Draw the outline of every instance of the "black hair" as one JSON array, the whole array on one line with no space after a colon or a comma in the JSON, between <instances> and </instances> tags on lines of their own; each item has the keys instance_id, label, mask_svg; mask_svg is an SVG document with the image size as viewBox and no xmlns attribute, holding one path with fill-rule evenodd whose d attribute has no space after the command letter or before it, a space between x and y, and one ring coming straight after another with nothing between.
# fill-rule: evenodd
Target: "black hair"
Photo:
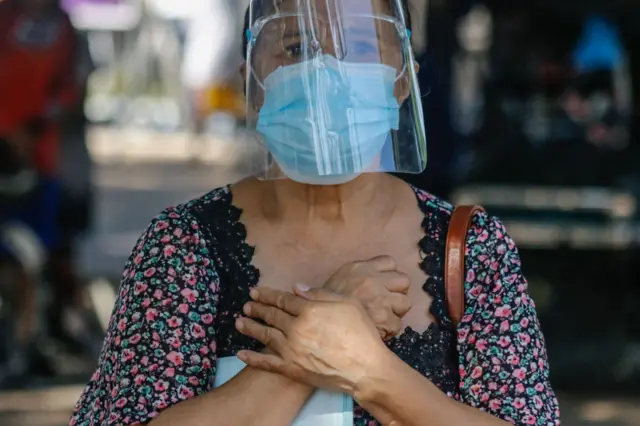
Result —
<instances>
[{"instance_id":1,"label":"black hair","mask_svg":"<svg viewBox=\"0 0 640 426\"><path fill-rule=\"evenodd\" d=\"M244 23L244 27L242 32L243 42L242 46L243 50L243 56L246 56L247 49L249 40L248 39L248 32L252 24L249 12L252 4L254 8L258 7L259 9L261 3L256 0L251 0L250 4L247 8L245 15ZM408 0L400 0L401 7L402 7L406 22L407 29L411 31L412 27L412 23L410 10ZM258 14L262 14L260 10L258 10ZM395 0L389 0L390 2Z\"/></svg>"}]
</instances>

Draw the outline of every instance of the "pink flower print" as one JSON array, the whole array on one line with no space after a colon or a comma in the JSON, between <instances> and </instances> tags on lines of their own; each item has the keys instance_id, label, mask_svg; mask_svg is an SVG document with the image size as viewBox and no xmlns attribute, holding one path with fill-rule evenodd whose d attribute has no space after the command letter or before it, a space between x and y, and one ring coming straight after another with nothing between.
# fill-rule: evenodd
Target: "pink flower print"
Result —
<instances>
[{"instance_id":1,"label":"pink flower print","mask_svg":"<svg viewBox=\"0 0 640 426\"><path fill-rule=\"evenodd\" d=\"M141 386L146 380L146 379L144 375L139 375L135 376L134 382L136 386Z\"/></svg>"},{"instance_id":2,"label":"pink flower print","mask_svg":"<svg viewBox=\"0 0 640 426\"><path fill-rule=\"evenodd\" d=\"M157 270L153 267L151 267L144 271L144 276L147 277L151 277L155 275L156 271Z\"/></svg>"},{"instance_id":3,"label":"pink flower print","mask_svg":"<svg viewBox=\"0 0 640 426\"><path fill-rule=\"evenodd\" d=\"M167 367L169 368L165 369L165 373L164 373L166 377L174 377L175 373L175 369L172 367Z\"/></svg>"},{"instance_id":4,"label":"pink flower print","mask_svg":"<svg viewBox=\"0 0 640 426\"><path fill-rule=\"evenodd\" d=\"M528 425L535 425L536 423L536 419L534 416L530 415L525 415L524 419L523 417L523 422Z\"/></svg>"},{"instance_id":5,"label":"pink flower print","mask_svg":"<svg viewBox=\"0 0 640 426\"><path fill-rule=\"evenodd\" d=\"M161 302L161 305L164 307L171 305L173 302L174 301L170 298L167 298Z\"/></svg>"},{"instance_id":6,"label":"pink flower print","mask_svg":"<svg viewBox=\"0 0 640 426\"><path fill-rule=\"evenodd\" d=\"M204 330L201 326L197 324L193 324L191 328L191 335L197 338L201 338L205 336L205 334Z\"/></svg>"},{"instance_id":7,"label":"pink flower print","mask_svg":"<svg viewBox=\"0 0 640 426\"><path fill-rule=\"evenodd\" d=\"M534 389L538 392L543 392L544 390L544 386L541 382L535 384Z\"/></svg>"},{"instance_id":8,"label":"pink flower print","mask_svg":"<svg viewBox=\"0 0 640 426\"><path fill-rule=\"evenodd\" d=\"M205 346L201 346L203 347L200 347L199 351L201 355L207 355L209 353L209 349Z\"/></svg>"},{"instance_id":9,"label":"pink flower print","mask_svg":"<svg viewBox=\"0 0 640 426\"><path fill-rule=\"evenodd\" d=\"M158 370L159 369L159 365L157 364L153 364L149 367L149 371L152 372L154 372Z\"/></svg>"},{"instance_id":10,"label":"pink flower print","mask_svg":"<svg viewBox=\"0 0 640 426\"><path fill-rule=\"evenodd\" d=\"M203 323L208 325L212 323L213 321L213 315L211 314L205 314L201 316L201 319Z\"/></svg>"},{"instance_id":11,"label":"pink flower print","mask_svg":"<svg viewBox=\"0 0 640 426\"><path fill-rule=\"evenodd\" d=\"M210 349L212 353L216 353L217 346L215 341L212 341L209 346L209 350Z\"/></svg>"},{"instance_id":12,"label":"pink flower print","mask_svg":"<svg viewBox=\"0 0 640 426\"><path fill-rule=\"evenodd\" d=\"M175 277L177 274L174 268L170 267L167 270L167 274L170 276Z\"/></svg>"},{"instance_id":13,"label":"pink flower print","mask_svg":"<svg viewBox=\"0 0 640 426\"><path fill-rule=\"evenodd\" d=\"M166 245L163 249L163 255L166 257L172 257L176 252L176 247L172 245Z\"/></svg>"},{"instance_id":14,"label":"pink flower print","mask_svg":"<svg viewBox=\"0 0 640 426\"><path fill-rule=\"evenodd\" d=\"M458 339L462 341L465 341L468 335L469 331L467 328L463 328L465 329L459 329L458 332Z\"/></svg>"},{"instance_id":15,"label":"pink flower print","mask_svg":"<svg viewBox=\"0 0 640 426\"><path fill-rule=\"evenodd\" d=\"M470 389L473 394L477 396L480 393L481 389L481 385L478 383L476 383L472 385Z\"/></svg>"},{"instance_id":16,"label":"pink flower print","mask_svg":"<svg viewBox=\"0 0 640 426\"><path fill-rule=\"evenodd\" d=\"M529 324L529 319L525 317L520 322L520 326L523 328L527 328Z\"/></svg>"},{"instance_id":17,"label":"pink flower print","mask_svg":"<svg viewBox=\"0 0 640 426\"><path fill-rule=\"evenodd\" d=\"M158 300L162 298L163 297L163 293L162 290L158 289L157 288L154 292L154 298L156 298Z\"/></svg>"},{"instance_id":18,"label":"pink flower print","mask_svg":"<svg viewBox=\"0 0 640 426\"><path fill-rule=\"evenodd\" d=\"M516 393L524 393L525 391L524 385L521 383L517 383L515 387Z\"/></svg>"},{"instance_id":19,"label":"pink flower print","mask_svg":"<svg viewBox=\"0 0 640 426\"><path fill-rule=\"evenodd\" d=\"M193 274L188 274L185 277L187 285L194 286L196 285L198 281L196 276Z\"/></svg>"},{"instance_id":20,"label":"pink flower print","mask_svg":"<svg viewBox=\"0 0 640 426\"><path fill-rule=\"evenodd\" d=\"M127 362L131 360L135 357L135 352L129 349L124 349L123 352L122 357L123 361Z\"/></svg>"},{"instance_id":21,"label":"pink flower print","mask_svg":"<svg viewBox=\"0 0 640 426\"><path fill-rule=\"evenodd\" d=\"M500 318L504 317L508 317L512 315L512 311L510 307L511 306L505 305L504 306L498 307L495 311L495 316Z\"/></svg>"},{"instance_id":22,"label":"pink flower print","mask_svg":"<svg viewBox=\"0 0 640 426\"><path fill-rule=\"evenodd\" d=\"M167 382L163 380L159 380L154 384L154 388L156 392L163 392L167 390L168 388L168 382Z\"/></svg>"},{"instance_id":23,"label":"pink flower print","mask_svg":"<svg viewBox=\"0 0 640 426\"><path fill-rule=\"evenodd\" d=\"M485 402L489 401L489 399L490 397L488 393L485 393L481 396L480 401L483 403L487 403Z\"/></svg>"},{"instance_id":24,"label":"pink flower print","mask_svg":"<svg viewBox=\"0 0 640 426\"><path fill-rule=\"evenodd\" d=\"M151 321L156 320L154 319L158 316L158 312L156 309L152 308L146 311L145 316L146 320Z\"/></svg>"},{"instance_id":25,"label":"pink flower print","mask_svg":"<svg viewBox=\"0 0 640 426\"><path fill-rule=\"evenodd\" d=\"M134 365L131 370L130 374L135 376L138 373L139 369L137 365Z\"/></svg>"},{"instance_id":26,"label":"pink flower print","mask_svg":"<svg viewBox=\"0 0 640 426\"><path fill-rule=\"evenodd\" d=\"M188 381L191 385L195 386L199 386L200 384L199 380L195 377L191 376L192 377L189 377Z\"/></svg>"},{"instance_id":27,"label":"pink flower print","mask_svg":"<svg viewBox=\"0 0 640 426\"><path fill-rule=\"evenodd\" d=\"M500 410L501 405L501 401L497 399L494 399L489 402L489 409L494 412L496 412Z\"/></svg>"},{"instance_id":28,"label":"pink flower print","mask_svg":"<svg viewBox=\"0 0 640 426\"><path fill-rule=\"evenodd\" d=\"M481 294L483 290L483 286L480 286L476 285L471 288L470 293L473 296L477 297ZM471 270L468 272L472 272ZM467 281L469 281L468 279Z\"/></svg>"},{"instance_id":29,"label":"pink flower print","mask_svg":"<svg viewBox=\"0 0 640 426\"><path fill-rule=\"evenodd\" d=\"M160 240L161 243L166 244L170 242L171 240L171 236L167 234L168 235L163 235L161 239Z\"/></svg>"},{"instance_id":30,"label":"pink flower print","mask_svg":"<svg viewBox=\"0 0 640 426\"><path fill-rule=\"evenodd\" d=\"M197 260L197 258L194 253L191 252L187 254L185 258L185 263L188 264L192 264L196 262Z\"/></svg>"},{"instance_id":31,"label":"pink flower print","mask_svg":"<svg viewBox=\"0 0 640 426\"><path fill-rule=\"evenodd\" d=\"M538 409L542 408L543 404L542 400L539 396L535 395L533 401L534 399L534 405L536 409Z\"/></svg>"},{"instance_id":32,"label":"pink flower print","mask_svg":"<svg viewBox=\"0 0 640 426\"><path fill-rule=\"evenodd\" d=\"M127 402L127 399L123 397L119 399L118 399L115 404L117 408L121 409L124 408Z\"/></svg>"},{"instance_id":33,"label":"pink flower print","mask_svg":"<svg viewBox=\"0 0 640 426\"><path fill-rule=\"evenodd\" d=\"M138 253L135 257L134 259L134 263L135 265L139 265L142 262L143 258L142 253Z\"/></svg>"},{"instance_id":34,"label":"pink flower print","mask_svg":"<svg viewBox=\"0 0 640 426\"><path fill-rule=\"evenodd\" d=\"M169 226L168 222L164 221L158 221L155 226L154 231L157 232L165 229Z\"/></svg>"},{"instance_id":35,"label":"pink flower print","mask_svg":"<svg viewBox=\"0 0 640 426\"><path fill-rule=\"evenodd\" d=\"M486 242L489 236L489 234L487 230L485 228L477 237L476 241L481 243Z\"/></svg>"},{"instance_id":36,"label":"pink flower print","mask_svg":"<svg viewBox=\"0 0 640 426\"><path fill-rule=\"evenodd\" d=\"M128 340L130 344L136 345L141 339L141 335L138 333L133 336L131 336Z\"/></svg>"},{"instance_id":37,"label":"pink flower print","mask_svg":"<svg viewBox=\"0 0 640 426\"><path fill-rule=\"evenodd\" d=\"M146 308L151 305L151 299L149 298L145 298L141 304L141 306Z\"/></svg>"},{"instance_id":38,"label":"pink flower print","mask_svg":"<svg viewBox=\"0 0 640 426\"><path fill-rule=\"evenodd\" d=\"M493 391L497 390L497 383L493 382L489 382L488 387L489 390Z\"/></svg>"},{"instance_id":39,"label":"pink flower print","mask_svg":"<svg viewBox=\"0 0 640 426\"><path fill-rule=\"evenodd\" d=\"M189 303L195 303L198 295L197 291L186 288L181 291L181 295L186 298Z\"/></svg>"},{"instance_id":40,"label":"pink flower print","mask_svg":"<svg viewBox=\"0 0 640 426\"><path fill-rule=\"evenodd\" d=\"M148 356L143 356L140 361L141 365L145 366L146 368L147 364L148 366L149 360Z\"/></svg>"},{"instance_id":41,"label":"pink flower print","mask_svg":"<svg viewBox=\"0 0 640 426\"><path fill-rule=\"evenodd\" d=\"M178 238L180 238L183 234L183 230L180 228L176 228L173 233L174 236Z\"/></svg>"},{"instance_id":42,"label":"pink flower print","mask_svg":"<svg viewBox=\"0 0 640 426\"><path fill-rule=\"evenodd\" d=\"M503 348L508 347L511 343L511 339L507 336L501 336L498 341L498 345L502 347Z\"/></svg>"},{"instance_id":43,"label":"pink flower print","mask_svg":"<svg viewBox=\"0 0 640 426\"><path fill-rule=\"evenodd\" d=\"M181 217L177 214L178 213L172 211L168 213L168 217L172 219L177 219Z\"/></svg>"},{"instance_id":44,"label":"pink flower print","mask_svg":"<svg viewBox=\"0 0 640 426\"><path fill-rule=\"evenodd\" d=\"M182 319L179 318L175 316L172 316L167 322L170 327L174 328L179 327L182 323Z\"/></svg>"},{"instance_id":45,"label":"pink flower print","mask_svg":"<svg viewBox=\"0 0 640 426\"><path fill-rule=\"evenodd\" d=\"M123 331L126 329L126 320L127 319L123 318L121 319L120 319L117 326L118 330L122 332Z\"/></svg>"},{"instance_id":46,"label":"pink flower print","mask_svg":"<svg viewBox=\"0 0 640 426\"><path fill-rule=\"evenodd\" d=\"M189 399L193 397L194 396L194 392L189 388L185 386L180 386L178 390L179 396L180 394L181 399Z\"/></svg>"},{"instance_id":47,"label":"pink flower print","mask_svg":"<svg viewBox=\"0 0 640 426\"><path fill-rule=\"evenodd\" d=\"M134 294L136 294L137 295L144 292L148 287L148 285L144 283L140 282L139 282L135 284Z\"/></svg>"},{"instance_id":48,"label":"pink flower print","mask_svg":"<svg viewBox=\"0 0 640 426\"><path fill-rule=\"evenodd\" d=\"M207 358L203 358L202 363L202 367L206 370L211 368L211 361Z\"/></svg>"},{"instance_id":49,"label":"pink flower print","mask_svg":"<svg viewBox=\"0 0 640 426\"><path fill-rule=\"evenodd\" d=\"M187 304L180 304L178 308L180 313L185 314L187 314L189 310L189 305Z\"/></svg>"},{"instance_id":50,"label":"pink flower print","mask_svg":"<svg viewBox=\"0 0 640 426\"><path fill-rule=\"evenodd\" d=\"M467 340L470 345L475 345L475 344L477 337L476 335L470 335L468 339Z\"/></svg>"},{"instance_id":51,"label":"pink flower print","mask_svg":"<svg viewBox=\"0 0 640 426\"><path fill-rule=\"evenodd\" d=\"M519 380L524 380L526 376L524 369L520 368L518 368L513 371L512 376Z\"/></svg>"},{"instance_id":52,"label":"pink flower print","mask_svg":"<svg viewBox=\"0 0 640 426\"><path fill-rule=\"evenodd\" d=\"M483 352L487 350L487 342L485 339L481 339L477 341L475 346L478 350Z\"/></svg>"},{"instance_id":53,"label":"pink flower print","mask_svg":"<svg viewBox=\"0 0 640 426\"><path fill-rule=\"evenodd\" d=\"M177 366L181 366L184 362L182 354L174 351L172 351L167 355L167 359L175 365Z\"/></svg>"},{"instance_id":54,"label":"pink flower print","mask_svg":"<svg viewBox=\"0 0 640 426\"><path fill-rule=\"evenodd\" d=\"M180 340L174 337L170 337L167 341L172 348L179 349L182 345L182 344Z\"/></svg>"},{"instance_id":55,"label":"pink flower print","mask_svg":"<svg viewBox=\"0 0 640 426\"><path fill-rule=\"evenodd\" d=\"M518 333L518 339L525 345L529 344L531 340L530 336L526 333Z\"/></svg>"},{"instance_id":56,"label":"pink flower print","mask_svg":"<svg viewBox=\"0 0 640 426\"><path fill-rule=\"evenodd\" d=\"M483 372L483 371L482 367L478 366L476 366L473 370L471 374L471 378L474 379L480 378L482 376Z\"/></svg>"},{"instance_id":57,"label":"pink flower print","mask_svg":"<svg viewBox=\"0 0 640 426\"><path fill-rule=\"evenodd\" d=\"M469 269L466 276L466 282L471 282L475 281L475 273L473 269Z\"/></svg>"},{"instance_id":58,"label":"pink flower print","mask_svg":"<svg viewBox=\"0 0 640 426\"><path fill-rule=\"evenodd\" d=\"M508 321L509 320L505 320L500 323L500 330L501 332L505 332L509 330L510 329L510 325Z\"/></svg>"}]
</instances>

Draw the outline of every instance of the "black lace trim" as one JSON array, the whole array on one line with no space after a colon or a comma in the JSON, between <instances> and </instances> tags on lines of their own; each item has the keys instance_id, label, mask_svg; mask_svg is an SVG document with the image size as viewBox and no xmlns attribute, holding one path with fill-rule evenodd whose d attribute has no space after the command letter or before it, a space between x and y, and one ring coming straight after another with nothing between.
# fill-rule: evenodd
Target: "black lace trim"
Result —
<instances>
[{"instance_id":1,"label":"black lace trim","mask_svg":"<svg viewBox=\"0 0 640 426\"><path fill-rule=\"evenodd\" d=\"M247 229L241 221L242 210L233 204L232 195L230 185L217 190L213 198L193 209L193 213L198 219L204 235L209 243L212 259L220 276L221 289L217 306L216 327L218 336L227 336L227 342L219 341L217 357L234 356L240 349L261 349L262 345L252 339L237 332L235 328L235 320L242 312L242 308L249 300L249 290L257 286L260 278L260 272L252 263L255 248L247 243Z\"/></svg>"}]
</instances>

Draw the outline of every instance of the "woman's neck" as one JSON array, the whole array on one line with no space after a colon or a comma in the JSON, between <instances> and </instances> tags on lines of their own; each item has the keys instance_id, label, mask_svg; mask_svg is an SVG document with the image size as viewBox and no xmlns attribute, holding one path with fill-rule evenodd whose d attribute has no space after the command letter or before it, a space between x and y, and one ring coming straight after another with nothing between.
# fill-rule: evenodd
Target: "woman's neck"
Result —
<instances>
[{"instance_id":1,"label":"woman's neck","mask_svg":"<svg viewBox=\"0 0 640 426\"><path fill-rule=\"evenodd\" d=\"M262 193L261 207L265 218L276 227L285 229L293 235L306 236L302 239L310 239L315 242L340 236L342 240L349 237L358 238L375 231L375 227L384 227L395 211L395 196L397 184L396 179L383 173L366 173L352 181L341 185L323 186L301 184L287 179L276 180L264 182L266 188Z\"/></svg>"}]
</instances>

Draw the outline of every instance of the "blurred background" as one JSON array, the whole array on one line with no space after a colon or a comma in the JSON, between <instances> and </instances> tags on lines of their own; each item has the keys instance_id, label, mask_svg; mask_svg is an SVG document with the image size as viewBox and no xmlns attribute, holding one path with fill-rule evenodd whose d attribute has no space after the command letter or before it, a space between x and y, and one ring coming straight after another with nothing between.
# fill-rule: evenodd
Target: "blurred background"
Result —
<instances>
[{"instance_id":1,"label":"blurred background","mask_svg":"<svg viewBox=\"0 0 640 426\"><path fill-rule=\"evenodd\" d=\"M429 164L426 173L401 177L453 202L481 204L503 220L521 249L524 267L548 342L553 384L560 395L564 425L640 425L640 282L636 268L640 268L640 128L637 113L640 66L640 4L631 0L584 0L580 2L483 0L417 0L412 3L414 48L421 67L420 79L428 138ZM6 214L28 193L34 178L28 166L0 151L0 237L11 253L12 262L0 268L0 424L4 426L64 426L84 384L92 373L126 258L148 222L158 211L245 176L239 153L247 149L241 119L229 107L225 115L214 109L210 88L197 78L210 63L188 59L212 36L240 44L244 3L237 0L237 23L230 31L211 23L203 30L196 3L219 0L60 0L73 28L66 33L55 13L44 12L47 0L0 0L0 143L36 143L49 148L37 153L39 175L58 175L56 191L64 201L47 211L64 235L56 244L43 244L28 215ZM47 98L39 99L33 91L43 73L12 66L12 46L4 40L15 3L39 12L36 26L24 26L14 35L19 42L38 47L40 57L28 59L55 74L60 82ZM32 312L36 339L25 345L9 329ZM22 108L46 111L37 117L14 113ZM16 298L15 283L33 281ZM233 67L242 61L239 48ZM238 75L234 91L243 84Z\"/></svg>"}]
</instances>

